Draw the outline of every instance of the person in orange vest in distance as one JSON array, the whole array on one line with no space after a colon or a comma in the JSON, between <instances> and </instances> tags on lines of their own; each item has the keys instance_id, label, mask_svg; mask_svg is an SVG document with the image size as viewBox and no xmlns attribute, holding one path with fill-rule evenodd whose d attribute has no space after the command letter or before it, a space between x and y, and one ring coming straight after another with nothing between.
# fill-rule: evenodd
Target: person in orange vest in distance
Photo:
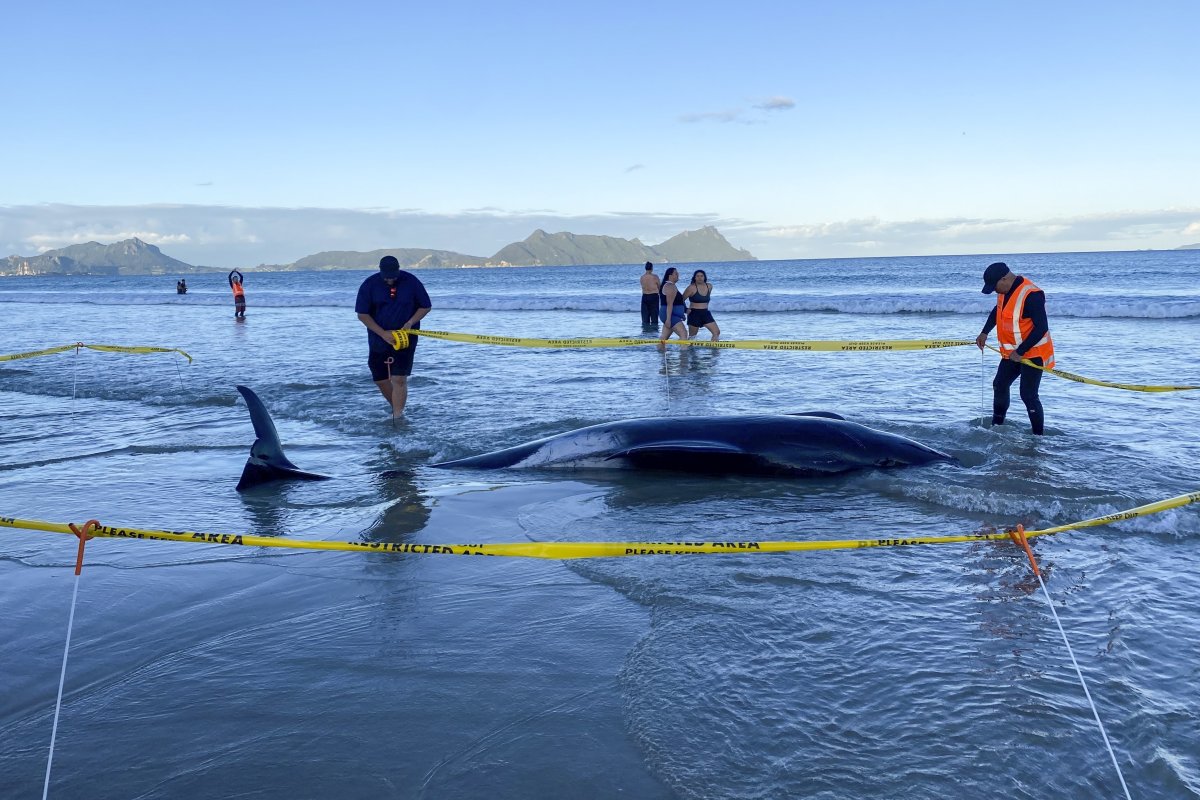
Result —
<instances>
[{"instance_id":1,"label":"person in orange vest in distance","mask_svg":"<svg viewBox=\"0 0 1200 800\"><path fill-rule=\"evenodd\" d=\"M244 318L246 302L243 286L243 276L239 271L234 270L229 273L228 279L233 293L235 305L235 318Z\"/></svg>"},{"instance_id":2,"label":"person in orange vest in distance","mask_svg":"<svg viewBox=\"0 0 1200 800\"><path fill-rule=\"evenodd\" d=\"M1038 392L1043 370L1021 363L1022 358L1046 368L1053 368L1055 363L1053 343L1049 331L1045 307L1045 294L1029 279L1013 274L1003 261L989 264L984 273L983 294L996 293L996 306L990 313L981 332L975 341L982 351L992 328L996 328L998 342L1003 360L999 364L993 382L994 391L992 425L1003 424L1010 404L1010 386L1020 376L1020 396L1027 409L1033 434L1042 435L1044 431L1044 413Z\"/></svg>"}]
</instances>

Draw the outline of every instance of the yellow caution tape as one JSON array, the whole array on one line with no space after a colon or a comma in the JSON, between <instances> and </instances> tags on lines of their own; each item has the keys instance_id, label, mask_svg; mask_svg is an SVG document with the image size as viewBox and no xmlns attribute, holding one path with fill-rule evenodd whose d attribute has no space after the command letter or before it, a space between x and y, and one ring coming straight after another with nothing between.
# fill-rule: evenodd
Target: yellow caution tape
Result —
<instances>
[{"instance_id":1,"label":"yellow caution tape","mask_svg":"<svg viewBox=\"0 0 1200 800\"><path fill-rule=\"evenodd\" d=\"M142 539L312 550L521 557L563 560L572 559L651 555L731 554L772 553L959 543L1008 540L1008 532L932 537L905 537L847 540L800 541L655 542L533 542L462 544L434 544L410 542L351 542L291 540L238 534L148 530L101 525L93 532L97 537ZM1123 521L1199 502L1200 492L1195 492L1097 518L1041 530L1024 532L1027 538ZM75 535L68 525L0 516L0 526Z\"/></svg>"},{"instance_id":2,"label":"yellow caution tape","mask_svg":"<svg viewBox=\"0 0 1200 800\"><path fill-rule=\"evenodd\" d=\"M84 348L102 352L111 352L145 354L151 353L174 352L180 353L191 363L193 359L190 355L181 349L143 346L125 346L77 343L68 345L8 355L0 355L0 362L38 357Z\"/></svg>"},{"instance_id":3,"label":"yellow caution tape","mask_svg":"<svg viewBox=\"0 0 1200 800\"><path fill-rule=\"evenodd\" d=\"M719 349L825 351L903 351L936 349L974 344L972 340L725 340L718 341L669 339L668 344ZM655 345L662 343L660 339L639 337L551 339L499 336L468 333L407 329L393 332L394 348L398 350L407 346L407 337L411 335L456 342L532 348L608 348Z\"/></svg>"},{"instance_id":4,"label":"yellow caution tape","mask_svg":"<svg viewBox=\"0 0 1200 800\"><path fill-rule=\"evenodd\" d=\"M1025 531L1026 537L1042 535L1051 535L1067 531L1100 526L1142 517L1200 502L1200 491L1197 491L1096 518L1035 531Z\"/></svg>"},{"instance_id":5,"label":"yellow caution tape","mask_svg":"<svg viewBox=\"0 0 1200 800\"><path fill-rule=\"evenodd\" d=\"M1024 364L1065 379L1080 383L1124 390L1155 393L1194 390L1200 389L1200 385L1147 385L1110 382L1091 379L1072 373L1039 365L1023 357L1020 362ZM1000 350L988 344L987 348L1003 355Z\"/></svg>"},{"instance_id":6,"label":"yellow caution tape","mask_svg":"<svg viewBox=\"0 0 1200 800\"><path fill-rule=\"evenodd\" d=\"M929 350L975 344L970 340L773 340L685 340L671 339L666 342L675 345L721 349L828 352L865 352ZM610 348L661 344L662 340L642 337L552 339L498 336L456 332L405 329L392 331L394 349L401 350L409 345L409 336L420 336L456 342L517 347L566 349L571 348ZM1168 392L1200 389L1200 385L1144 385L1100 381L1057 369L1043 367L1023 358L1023 363L1072 381L1097 386L1144 392ZM995 347L985 345L999 354Z\"/></svg>"}]
</instances>

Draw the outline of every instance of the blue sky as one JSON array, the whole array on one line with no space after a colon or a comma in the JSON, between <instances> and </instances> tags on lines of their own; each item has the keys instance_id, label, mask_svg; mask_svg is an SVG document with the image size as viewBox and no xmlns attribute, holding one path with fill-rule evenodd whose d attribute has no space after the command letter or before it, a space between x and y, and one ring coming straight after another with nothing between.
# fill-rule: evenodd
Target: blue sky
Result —
<instances>
[{"instance_id":1,"label":"blue sky","mask_svg":"<svg viewBox=\"0 0 1200 800\"><path fill-rule=\"evenodd\" d=\"M26 254L79 241L139 235L186 261L218 265L286 262L317 250L432 247L486 255L540 227L656 240L708 223L761 258L1166 248L1200 241L1200 3L864 2L833 3L297 3L287 4L51 3L0 10L8 66L0 80L7 121L0 131L0 251Z\"/></svg>"}]
</instances>

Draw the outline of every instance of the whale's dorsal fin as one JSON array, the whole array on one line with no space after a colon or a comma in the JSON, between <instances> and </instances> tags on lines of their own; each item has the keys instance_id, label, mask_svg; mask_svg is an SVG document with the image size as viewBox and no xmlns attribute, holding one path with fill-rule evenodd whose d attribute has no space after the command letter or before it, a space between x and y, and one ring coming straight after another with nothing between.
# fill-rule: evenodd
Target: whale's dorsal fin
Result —
<instances>
[{"instance_id":1,"label":"whale's dorsal fin","mask_svg":"<svg viewBox=\"0 0 1200 800\"><path fill-rule=\"evenodd\" d=\"M269 481L283 479L316 480L326 480L329 476L306 472L298 468L284 454L273 420L259 397L248 387L237 385L237 389L245 399L257 438L251 447L250 454L236 488L240 492Z\"/></svg>"}]
</instances>

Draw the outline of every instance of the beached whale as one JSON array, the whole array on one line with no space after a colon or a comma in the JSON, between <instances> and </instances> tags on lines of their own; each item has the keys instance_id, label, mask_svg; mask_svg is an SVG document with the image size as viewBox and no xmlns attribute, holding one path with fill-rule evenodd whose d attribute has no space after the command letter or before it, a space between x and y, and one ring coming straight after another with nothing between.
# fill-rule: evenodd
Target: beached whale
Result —
<instances>
[{"instance_id":1,"label":"beached whale","mask_svg":"<svg viewBox=\"0 0 1200 800\"><path fill-rule=\"evenodd\" d=\"M605 423L571 431L494 452L431 465L437 468L495 469L522 468L628 468L723 474L817 477L858 469L918 465L941 461L955 461L953 457L908 438L859 425L827 411L802 414L645 418ZM257 437L237 487L238 491L275 479L323 479L328 477L300 470L285 457L269 413L254 392L243 386L236 387L245 397Z\"/></svg>"}]
</instances>

